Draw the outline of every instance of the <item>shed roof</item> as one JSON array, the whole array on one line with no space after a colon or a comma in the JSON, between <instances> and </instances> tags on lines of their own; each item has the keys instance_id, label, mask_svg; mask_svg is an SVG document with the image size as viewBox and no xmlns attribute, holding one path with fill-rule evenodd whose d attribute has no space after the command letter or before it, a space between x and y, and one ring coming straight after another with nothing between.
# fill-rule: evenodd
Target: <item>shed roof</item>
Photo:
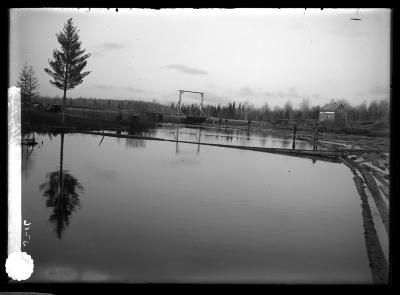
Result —
<instances>
[{"instance_id":1,"label":"shed roof","mask_svg":"<svg viewBox=\"0 0 400 295\"><path fill-rule=\"evenodd\" d=\"M344 105L340 103L341 104L334 102L330 102L332 103L328 103L324 105L321 109L322 112L334 112L340 107L344 108Z\"/></svg>"}]
</instances>

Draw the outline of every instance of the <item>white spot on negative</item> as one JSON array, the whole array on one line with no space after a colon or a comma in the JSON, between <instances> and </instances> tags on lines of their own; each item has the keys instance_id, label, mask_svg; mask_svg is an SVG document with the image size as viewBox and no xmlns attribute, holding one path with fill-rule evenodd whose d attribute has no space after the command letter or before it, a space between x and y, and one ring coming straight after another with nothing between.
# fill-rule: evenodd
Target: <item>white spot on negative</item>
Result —
<instances>
[{"instance_id":1,"label":"white spot on negative","mask_svg":"<svg viewBox=\"0 0 400 295\"><path fill-rule=\"evenodd\" d=\"M10 278L20 281L22 280L26 280L30 277L33 272L34 267L34 263L33 260L30 255L25 252L13 252L13 253L9 255L6 261L6 271Z\"/></svg>"}]
</instances>

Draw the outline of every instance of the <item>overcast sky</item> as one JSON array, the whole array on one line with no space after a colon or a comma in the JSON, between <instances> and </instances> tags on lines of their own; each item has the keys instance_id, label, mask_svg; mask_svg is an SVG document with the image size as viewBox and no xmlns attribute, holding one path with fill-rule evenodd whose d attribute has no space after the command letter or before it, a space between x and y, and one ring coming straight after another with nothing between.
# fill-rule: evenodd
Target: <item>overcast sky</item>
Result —
<instances>
[{"instance_id":1,"label":"overcast sky","mask_svg":"<svg viewBox=\"0 0 400 295\"><path fill-rule=\"evenodd\" d=\"M50 77L43 71L52 55L52 50L59 47L55 34L61 31L66 20L71 17L78 28L83 47L91 54L86 69L92 71L81 84L66 94L70 97L92 97L111 99L129 99L156 100L160 102L177 102L179 89L205 92L205 103L225 103L229 101L247 101L259 107L266 102L271 106L282 105L289 99L295 107L303 98L309 98L312 104L323 104L333 98L339 99L344 98L353 104L389 97L390 73L390 10L386 9L306 9L235 9L227 10L215 9L193 10L189 9L145 10L69 9L13 9L10 13L10 86L15 85L25 62L33 66L40 83L40 94L47 96L62 96L62 91L49 84ZM185 93L183 102L194 102L195 95ZM362 20L350 20L357 17Z\"/></svg>"}]
</instances>

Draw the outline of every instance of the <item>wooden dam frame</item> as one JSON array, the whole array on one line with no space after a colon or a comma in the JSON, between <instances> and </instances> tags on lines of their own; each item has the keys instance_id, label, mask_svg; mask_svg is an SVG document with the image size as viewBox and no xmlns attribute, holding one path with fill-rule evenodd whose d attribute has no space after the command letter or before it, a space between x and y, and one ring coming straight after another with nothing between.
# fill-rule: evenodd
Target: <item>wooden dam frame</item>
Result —
<instances>
[{"instance_id":1,"label":"wooden dam frame","mask_svg":"<svg viewBox=\"0 0 400 295\"><path fill-rule=\"evenodd\" d=\"M207 117L204 111L203 110L204 92L200 92L188 90L181 90L180 88L179 93L179 100L176 106L178 110L178 115L185 115L183 112L181 108L182 96L185 92L190 93L200 94L201 96L201 101L198 108L200 112L200 117Z\"/></svg>"}]
</instances>

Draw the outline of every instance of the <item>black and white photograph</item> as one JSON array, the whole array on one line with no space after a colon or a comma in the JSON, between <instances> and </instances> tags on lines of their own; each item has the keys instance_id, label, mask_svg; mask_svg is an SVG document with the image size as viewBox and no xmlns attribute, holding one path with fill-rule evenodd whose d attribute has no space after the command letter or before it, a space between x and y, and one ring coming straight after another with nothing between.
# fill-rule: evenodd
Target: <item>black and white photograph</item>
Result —
<instances>
[{"instance_id":1,"label":"black and white photograph","mask_svg":"<svg viewBox=\"0 0 400 295\"><path fill-rule=\"evenodd\" d=\"M387 285L391 283L390 242L390 175L391 57L392 9L386 8L239 8L235 9L11 8L9 14L8 145L8 251L5 266L9 285L82 283L139 284Z\"/></svg>"}]
</instances>

